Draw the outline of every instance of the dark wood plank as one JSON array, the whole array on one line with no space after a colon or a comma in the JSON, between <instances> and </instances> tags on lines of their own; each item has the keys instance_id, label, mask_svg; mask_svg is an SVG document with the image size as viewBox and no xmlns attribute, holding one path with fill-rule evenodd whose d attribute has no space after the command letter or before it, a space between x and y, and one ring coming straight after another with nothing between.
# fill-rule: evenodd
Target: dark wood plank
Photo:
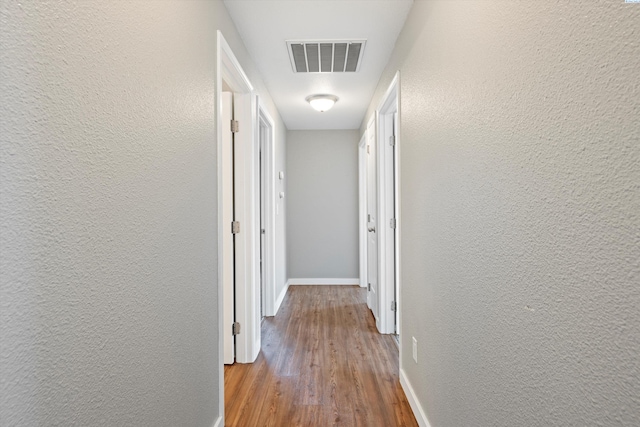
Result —
<instances>
[{"instance_id":1,"label":"dark wood plank","mask_svg":"<svg viewBox=\"0 0 640 427\"><path fill-rule=\"evenodd\" d=\"M265 319L262 326L262 351L254 364L236 364L225 367L225 425L229 427L283 426L418 426L399 382L398 373L398 351L391 336L378 334L373 317L366 305L366 290L356 286L296 286L291 287L277 316Z\"/></svg>"}]
</instances>

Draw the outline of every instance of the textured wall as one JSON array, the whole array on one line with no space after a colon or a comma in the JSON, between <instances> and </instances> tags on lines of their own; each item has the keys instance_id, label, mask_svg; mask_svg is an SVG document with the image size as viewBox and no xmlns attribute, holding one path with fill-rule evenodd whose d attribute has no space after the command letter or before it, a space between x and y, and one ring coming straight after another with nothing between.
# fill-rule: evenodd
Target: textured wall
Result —
<instances>
[{"instance_id":1,"label":"textured wall","mask_svg":"<svg viewBox=\"0 0 640 427\"><path fill-rule=\"evenodd\" d=\"M211 426L218 416L218 404L217 241L215 107L216 29L221 29L259 92L263 86L221 1L23 2L1 0L0 5L0 87L1 91L0 116L0 265L1 271L0 424L10 426L97 425ZM284 145L285 128L266 92L261 91L280 132L279 143Z\"/></svg>"},{"instance_id":2,"label":"textured wall","mask_svg":"<svg viewBox=\"0 0 640 427\"><path fill-rule=\"evenodd\" d=\"M278 123L276 124L275 167L275 173L282 171L285 173L285 177L282 181L276 176L276 203L279 203L276 219L276 273L275 294L277 298L280 295L285 287L288 279L287 272L287 212L286 205L289 198L279 199L279 192L286 192L286 185L288 178L286 163L287 130L281 118L278 115Z\"/></svg>"},{"instance_id":3,"label":"textured wall","mask_svg":"<svg viewBox=\"0 0 640 427\"><path fill-rule=\"evenodd\" d=\"M313 131L289 131L287 138L287 166L288 170L287 187L287 228L288 274L289 278L355 278L359 277L358 262L358 168L357 147L359 140L358 132L353 130L327 131L317 130Z\"/></svg>"},{"instance_id":4,"label":"textured wall","mask_svg":"<svg viewBox=\"0 0 640 427\"><path fill-rule=\"evenodd\" d=\"M374 109L396 70L401 69L401 196L402 366L433 426L640 426L640 28L640 5L613 1L584 2L556 1L416 1L371 105ZM418 365L411 358L411 336L418 338Z\"/></svg>"}]
</instances>

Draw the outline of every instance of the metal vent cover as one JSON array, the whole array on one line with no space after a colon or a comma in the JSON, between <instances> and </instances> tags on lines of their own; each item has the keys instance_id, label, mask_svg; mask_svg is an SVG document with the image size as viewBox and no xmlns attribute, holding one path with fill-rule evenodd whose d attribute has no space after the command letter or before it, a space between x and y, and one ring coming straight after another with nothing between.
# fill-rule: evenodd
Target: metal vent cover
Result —
<instances>
[{"instance_id":1,"label":"metal vent cover","mask_svg":"<svg viewBox=\"0 0 640 427\"><path fill-rule=\"evenodd\" d=\"M365 47L366 40L341 40L291 41L286 41L292 68L295 73L318 72L322 73L337 72L358 72Z\"/></svg>"}]
</instances>

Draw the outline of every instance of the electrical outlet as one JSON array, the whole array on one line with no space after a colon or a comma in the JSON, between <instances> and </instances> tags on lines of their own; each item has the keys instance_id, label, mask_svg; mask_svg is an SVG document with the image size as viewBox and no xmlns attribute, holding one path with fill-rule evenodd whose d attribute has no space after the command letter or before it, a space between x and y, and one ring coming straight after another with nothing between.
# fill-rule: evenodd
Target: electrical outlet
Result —
<instances>
[{"instance_id":1,"label":"electrical outlet","mask_svg":"<svg viewBox=\"0 0 640 427\"><path fill-rule=\"evenodd\" d=\"M413 359L416 364L417 364L417 341L415 337L412 337L413 348L412 349Z\"/></svg>"}]
</instances>

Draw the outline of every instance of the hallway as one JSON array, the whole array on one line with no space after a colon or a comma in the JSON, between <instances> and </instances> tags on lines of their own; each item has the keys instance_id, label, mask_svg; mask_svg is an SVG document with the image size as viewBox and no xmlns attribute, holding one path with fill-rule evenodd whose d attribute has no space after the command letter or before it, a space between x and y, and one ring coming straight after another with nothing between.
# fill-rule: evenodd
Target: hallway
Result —
<instances>
[{"instance_id":1,"label":"hallway","mask_svg":"<svg viewBox=\"0 0 640 427\"><path fill-rule=\"evenodd\" d=\"M418 426L399 382L398 373L398 350L391 336L377 333L373 318L366 305L366 289L355 286L291 286L277 316L264 319L262 326L262 350L255 363L225 366L225 412L226 426L324 426L332 425L353 426Z\"/></svg>"},{"instance_id":2,"label":"hallway","mask_svg":"<svg viewBox=\"0 0 640 427\"><path fill-rule=\"evenodd\" d=\"M565 1L445 0L218 0L36 1L0 0L0 426L150 426L157 427L352 426L491 427L640 426L640 4L639 0ZM358 284L370 286L369 303L381 324L396 307L399 350L390 336L379 335ZM236 357L253 364L224 367L224 340L238 330L224 325L232 305L242 332L236 336ZM376 291L396 278L397 296ZM385 211L387 193L396 195L396 212ZM232 107L221 108L227 91L235 92ZM335 105L329 111L310 102L322 99ZM392 230L396 237L395 252L387 244ZM223 288L235 279L235 295Z\"/></svg>"}]
</instances>

